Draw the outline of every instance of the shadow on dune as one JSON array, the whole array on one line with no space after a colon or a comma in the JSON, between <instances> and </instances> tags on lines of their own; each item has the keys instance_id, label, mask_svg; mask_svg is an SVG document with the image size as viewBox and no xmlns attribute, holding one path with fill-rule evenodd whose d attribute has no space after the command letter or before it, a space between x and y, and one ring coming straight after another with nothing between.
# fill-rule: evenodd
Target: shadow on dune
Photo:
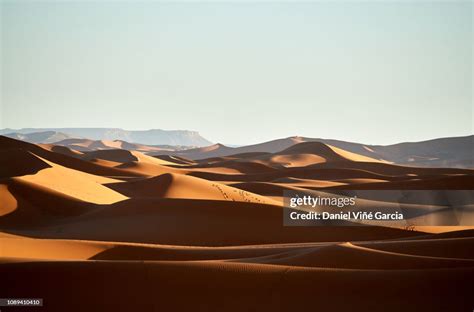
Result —
<instances>
[{"instance_id":1,"label":"shadow on dune","mask_svg":"<svg viewBox=\"0 0 474 312\"><path fill-rule=\"evenodd\" d=\"M84 152L82 159L90 161L94 159L100 159L117 162L122 163L127 163L131 162L138 161L138 158L129 151L121 149L109 149L105 150L100 150L88 152Z\"/></svg>"},{"instance_id":2,"label":"shadow on dune","mask_svg":"<svg viewBox=\"0 0 474 312\"><path fill-rule=\"evenodd\" d=\"M2 164L0 167L0 178L7 178L19 176L28 175L34 174L41 170L52 167L51 166L34 155L26 150L19 148L9 148L5 149L0 149L0 164Z\"/></svg>"},{"instance_id":3,"label":"shadow on dune","mask_svg":"<svg viewBox=\"0 0 474 312\"><path fill-rule=\"evenodd\" d=\"M252 264L228 263L177 262L75 261L46 261L44 262L8 263L0 266L1 283L0 290L4 297L20 298L27 297L44 299L48 311L249 311L249 306L254 311L305 311L317 309L324 311L472 311L472 281L474 274L474 268L433 269L429 270L341 270L288 268L284 266L265 266Z\"/></svg>"},{"instance_id":4,"label":"shadow on dune","mask_svg":"<svg viewBox=\"0 0 474 312\"><path fill-rule=\"evenodd\" d=\"M155 198L132 198L110 205L78 205L82 211L81 215L65 216L49 222L36 231L14 231L15 234L47 238L62 238L164 244L206 246L230 246L260 244L289 243L359 240L379 240L418 236L423 234L414 231L374 226L339 226L291 227L283 225L283 212L281 207L263 204L240 202L211 200Z\"/></svg>"},{"instance_id":5,"label":"shadow on dune","mask_svg":"<svg viewBox=\"0 0 474 312\"><path fill-rule=\"evenodd\" d=\"M77 216L96 209L98 205L82 201L50 189L23 181L12 179L8 179L3 181L7 186L9 192L16 198L16 209L6 215L0 216L0 226L4 229L21 229L27 227L39 227L52 225L72 217Z\"/></svg>"}]
</instances>

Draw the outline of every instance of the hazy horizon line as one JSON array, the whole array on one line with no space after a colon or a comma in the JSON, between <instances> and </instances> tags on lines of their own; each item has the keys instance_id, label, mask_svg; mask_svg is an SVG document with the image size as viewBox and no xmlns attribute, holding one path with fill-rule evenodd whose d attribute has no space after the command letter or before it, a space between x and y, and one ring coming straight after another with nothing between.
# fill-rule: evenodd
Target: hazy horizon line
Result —
<instances>
[{"instance_id":1,"label":"hazy horizon line","mask_svg":"<svg viewBox=\"0 0 474 312\"><path fill-rule=\"evenodd\" d=\"M435 140L440 139L457 138L474 136L474 131L468 134L447 135L436 137L424 138L416 140L400 140L392 142L388 142L382 143L378 142L374 143L361 140L354 140L341 138L325 137L306 135L290 135L275 137L253 142L242 144L236 144L231 142L227 142L219 140L213 140L209 139L198 130L186 129L174 129L152 128L142 128L138 129L118 127L71 127L28 127L14 128L8 127L4 128L0 128L0 131L12 130L12 132L1 134L2 135L13 133L20 130L40 130L28 133L38 133L66 129L117 129L127 131L151 131L156 130L168 132L179 131L191 132L196 133L204 139L212 143L211 145L220 144L230 147L233 146L237 147L242 146L247 146L260 144L281 139L296 138L298 137L312 139L332 140L369 145L379 145L384 146L405 143L415 143ZM128 142L132 144L136 142Z\"/></svg>"}]
</instances>

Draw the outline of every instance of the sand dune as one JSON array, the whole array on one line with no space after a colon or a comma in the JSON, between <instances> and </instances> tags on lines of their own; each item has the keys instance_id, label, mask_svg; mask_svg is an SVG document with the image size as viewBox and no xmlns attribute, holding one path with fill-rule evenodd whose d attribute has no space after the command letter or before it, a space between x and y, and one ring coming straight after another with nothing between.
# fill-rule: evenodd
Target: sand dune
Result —
<instances>
[{"instance_id":1,"label":"sand dune","mask_svg":"<svg viewBox=\"0 0 474 312\"><path fill-rule=\"evenodd\" d=\"M227 311L241 311L251 306L263 311L286 310L304 310L316 303L318 307L327 310L338 310L365 311L369 305L373 310L396 311L401 307L409 311L429 310L438 311L445 309L461 311L467 307L465 300L449 301L444 305L429 299L440 295L444 299L469 298L472 289L466 279L474 278L474 269L469 258L459 258L459 253L445 254L440 257L424 256L406 254L406 244L429 244L434 241L433 249L442 249L447 253L453 241L428 239L413 242L404 240L381 242L368 248L349 243L332 244L322 243L228 247L178 247L174 246L61 240L36 240L25 238L0 238L2 262L0 270L4 282L9 283L10 287L1 289L8 297L17 297L20 293L36 294L47 302L49 311L61 311L66 305L70 311L80 311L90 306L106 309L139 309L143 311L152 311L157 309L184 310L198 306L207 311L216 311L225 305ZM401 252L381 252L378 248L385 243L389 246L400 245ZM78 292L83 296L81 303L71 306L69 301L74 299ZM26 284L11 283L15 280L31 280ZM187 300L182 300L183 292L188 293ZM373 296L382 297L383 301L373 300ZM121 297L120 304L115 304L117 296ZM159 303L152 299L153 295L159 297ZM123 282L135 287L123 287ZM464 242L464 249L469 246L469 242ZM27 247L31 253L23 252ZM156 281L167 281L165 285ZM77 282L70 284L71 279Z\"/></svg>"},{"instance_id":2,"label":"sand dune","mask_svg":"<svg viewBox=\"0 0 474 312\"><path fill-rule=\"evenodd\" d=\"M47 163L43 161L30 152L20 149L13 148L9 149L1 150L0 155L0 161L3 163L9 165L2 165L0 168L0 178L4 178L27 175L28 174L33 174L39 171L50 167Z\"/></svg>"},{"instance_id":3,"label":"sand dune","mask_svg":"<svg viewBox=\"0 0 474 312\"><path fill-rule=\"evenodd\" d=\"M306 142L304 143L296 144L282 151L275 153L266 153L258 152L237 154L224 157L217 157L209 158L199 161L200 165L195 166L196 168L217 167L230 167L234 168L238 165L240 168L251 167L248 169L240 172L244 173L272 171L271 168L292 167L303 167L320 163L350 161L375 162L381 162L378 160L351 153L347 151L318 142ZM199 149L199 152L211 151L223 149L221 146L211 146L208 151L203 148Z\"/></svg>"},{"instance_id":4,"label":"sand dune","mask_svg":"<svg viewBox=\"0 0 474 312\"><path fill-rule=\"evenodd\" d=\"M5 229L26 229L30 227L46 226L59 222L65 218L76 216L86 213L92 209L96 208L96 204L86 202L55 190L36 184L17 179L8 179L1 182L2 192L6 197L2 198L2 211L5 212L0 219L0 226ZM5 202L4 199L10 199Z\"/></svg>"},{"instance_id":5,"label":"sand dune","mask_svg":"<svg viewBox=\"0 0 474 312\"><path fill-rule=\"evenodd\" d=\"M343 243L330 243L326 242L316 243L279 244L223 247L203 247L98 241L51 239L35 239L19 236L0 237L2 247L0 256L10 258L53 259L85 260L89 259L102 260L192 261L203 260L212 260L229 262L253 263L308 267L366 269L381 269L388 270L411 269L428 269L446 266L473 266L474 256L472 249L466 248L473 243L473 237L439 239L429 238L412 240L408 239L373 242ZM64 248L70 251L66 253L60 251ZM349 257L353 261L346 261ZM447 249L446 245L453 246Z\"/></svg>"},{"instance_id":6,"label":"sand dune","mask_svg":"<svg viewBox=\"0 0 474 312\"><path fill-rule=\"evenodd\" d=\"M106 183L118 182L117 180L93 175L64 167L42 159L46 163L51 167L42 170L32 175L25 175L21 177L17 177L18 180L51 189L77 199L98 204L111 204L128 198L102 185Z\"/></svg>"},{"instance_id":7,"label":"sand dune","mask_svg":"<svg viewBox=\"0 0 474 312\"><path fill-rule=\"evenodd\" d=\"M120 183L107 184L106 186L130 197L153 197L193 199L219 200L234 201L275 204L279 204L262 196L233 188L226 185L190 176L167 173L152 178Z\"/></svg>"},{"instance_id":8,"label":"sand dune","mask_svg":"<svg viewBox=\"0 0 474 312\"><path fill-rule=\"evenodd\" d=\"M44 260L48 259L53 260L65 259L68 260L84 260L89 259L102 252L110 248L113 248L113 244L109 243L99 243L76 241L49 240L37 239L32 239L16 237L14 238L0 238L0 258L16 258L29 259Z\"/></svg>"},{"instance_id":9,"label":"sand dune","mask_svg":"<svg viewBox=\"0 0 474 312\"><path fill-rule=\"evenodd\" d=\"M132 311L187 310L224 311L301 311L313 308L340 311L377 310L390 311L449 310L470 311L470 303L460 299L470 298L473 289L469 282L474 276L474 231L468 227L413 227L385 224L357 226L349 222L339 226L283 226L282 196L285 191L297 191L317 195L355 190L465 190L469 196L457 198L458 212L469 214L474 206L470 195L474 187L474 169L407 167L388 163L369 145L362 154L328 144L296 137L243 148L229 148L218 144L189 152L152 157L146 146L137 147L121 141L71 140L60 146L48 144L36 145L0 137L0 203L0 292L3 297L43 297L49 311L121 310ZM405 191L402 199L396 196L359 197L368 210L404 209L423 217L446 218L445 201L451 201L445 196L434 197L412 196ZM443 305L432 299L442 296L449 304Z\"/></svg>"},{"instance_id":10,"label":"sand dune","mask_svg":"<svg viewBox=\"0 0 474 312\"><path fill-rule=\"evenodd\" d=\"M378 161L412 166L425 167L431 167L474 168L474 156L472 148L474 135L463 137L444 138L418 142L412 142L402 143L384 146L378 145L370 145L336 140L316 138L298 137L290 137L257 144L233 148L228 147L221 144L216 144L205 148L184 150L172 152L167 151L153 152L154 155L169 155L174 154L189 158L196 160L210 160L210 158L224 158L231 157L235 154L260 153L277 153L300 143L309 142L319 142L330 146L334 149L339 149L344 151L349 158L355 156L364 161Z\"/></svg>"},{"instance_id":11,"label":"sand dune","mask_svg":"<svg viewBox=\"0 0 474 312\"><path fill-rule=\"evenodd\" d=\"M12 195L8 189L8 186L4 184L0 184L0 198L3 198L0 202L0 216L4 216L12 212L16 209L17 205L17 201L13 194Z\"/></svg>"},{"instance_id":12,"label":"sand dune","mask_svg":"<svg viewBox=\"0 0 474 312\"><path fill-rule=\"evenodd\" d=\"M18 157L8 156L10 151L21 150L16 153L22 153L26 155L25 151L47 160L68 168L102 176L122 176L126 177L133 176L142 176L139 174L135 174L115 168L104 167L90 162L81 160L76 157L72 157L48 150L36 145L0 136L0 157L8 158L8 167L16 167L26 168L31 171L31 167L36 168L32 166L29 160L22 162L22 157Z\"/></svg>"},{"instance_id":13,"label":"sand dune","mask_svg":"<svg viewBox=\"0 0 474 312\"><path fill-rule=\"evenodd\" d=\"M131 152L127 150L117 149L112 149L108 150L100 150L89 152L84 153L81 158L85 160L89 160L98 159L107 160L119 163L123 163L130 162L139 160Z\"/></svg>"},{"instance_id":14,"label":"sand dune","mask_svg":"<svg viewBox=\"0 0 474 312\"><path fill-rule=\"evenodd\" d=\"M272 181L270 182L275 183L279 183L288 184L294 186L298 186L302 187L306 186L311 187L320 187L322 188L332 186L343 185L347 184L343 181L345 180L335 181L318 180L312 179L304 179L288 177L289 178L279 178ZM374 180L377 181L382 181L380 180Z\"/></svg>"},{"instance_id":15,"label":"sand dune","mask_svg":"<svg viewBox=\"0 0 474 312\"><path fill-rule=\"evenodd\" d=\"M307 142L303 143L297 144L273 155L269 158L269 162L280 164L286 167L303 167L315 164L331 162L351 161L372 162L380 162L379 160L356 154L319 142ZM265 156L259 158L262 160Z\"/></svg>"},{"instance_id":16,"label":"sand dune","mask_svg":"<svg viewBox=\"0 0 474 312\"><path fill-rule=\"evenodd\" d=\"M185 165L183 164L189 165L193 165L194 163L195 162L191 160L183 157L168 155L160 155L154 157L158 159L164 160L172 164L179 165Z\"/></svg>"},{"instance_id":17,"label":"sand dune","mask_svg":"<svg viewBox=\"0 0 474 312\"><path fill-rule=\"evenodd\" d=\"M473 267L474 261L470 259L444 258L411 255L400 253L389 252L372 249L365 247L361 247L348 243L344 243L326 246L308 248L294 252L288 252L270 256L244 260L254 263L274 264L292 266L312 267L335 268L358 269L396 270L405 269L424 269L454 267Z\"/></svg>"},{"instance_id":18,"label":"sand dune","mask_svg":"<svg viewBox=\"0 0 474 312\"><path fill-rule=\"evenodd\" d=\"M235 148L228 147L222 144L216 144L206 147L175 152L162 152L154 153L155 155L162 154L160 155L174 154L196 160L219 157L223 157L237 154L258 153L264 152L265 153L274 153L285 149L295 144L303 142L305 141L299 137L293 137L285 139L281 139L258 144Z\"/></svg>"},{"instance_id":19,"label":"sand dune","mask_svg":"<svg viewBox=\"0 0 474 312\"><path fill-rule=\"evenodd\" d=\"M205 164L210 164L225 161L233 160L246 159L250 159L256 157L268 155L272 154L271 153L265 152L248 152L250 153L245 153L233 154L228 156L220 157L214 157L197 160L195 160L195 162Z\"/></svg>"},{"instance_id":20,"label":"sand dune","mask_svg":"<svg viewBox=\"0 0 474 312\"><path fill-rule=\"evenodd\" d=\"M102 150L115 149L120 149L132 151L147 152L162 152L173 151L176 149L171 146L161 146L147 145L127 142L122 140L94 140L78 138L68 138L54 143L55 145L60 146L66 147L72 150L83 152Z\"/></svg>"},{"instance_id":21,"label":"sand dune","mask_svg":"<svg viewBox=\"0 0 474 312\"><path fill-rule=\"evenodd\" d=\"M1 291L8 297L18 297L20 293L37 294L47 302L49 311L62 311L67 306L69 311L82 311L95 307L112 310L154 311L158 310L185 311L196 309L203 311L217 311L225 307L225 311L244 311L249 307L262 311L304 311L314 305L323 310L348 311L364 311L368 309L380 311L397 311L401 308L407 311L439 311L462 311L469 308L470 303L462 299L469 298L472 290L468 282L474 275L473 268L461 268L422 270L416 274L409 270L380 271L366 270L335 270L316 268L303 268L254 264L207 262L189 262L169 261L140 263L124 262L45 261L28 263L5 263L0 268L3 282L12 285ZM30 279L30 283L21 285L12 281ZM80 302L72 305L78 294L82 294ZM429 300L433 298L443 298L443 300ZM374 301L374 297L383 299Z\"/></svg>"},{"instance_id":22,"label":"sand dune","mask_svg":"<svg viewBox=\"0 0 474 312\"><path fill-rule=\"evenodd\" d=\"M84 154L78 151L74 150L73 150L65 146L61 146L52 144L38 144L38 146L42 147L42 148L47 150L53 152L69 156L79 158Z\"/></svg>"},{"instance_id":23,"label":"sand dune","mask_svg":"<svg viewBox=\"0 0 474 312\"><path fill-rule=\"evenodd\" d=\"M276 167L273 167L274 164L258 159L246 159L245 161L237 160L230 160L218 161L210 163L200 164L188 166L187 169L192 169L189 171L202 172L227 173L240 173L249 174L262 173L275 172Z\"/></svg>"},{"instance_id":24,"label":"sand dune","mask_svg":"<svg viewBox=\"0 0 474 312\"><path fill-rule=\"evenodd\" d=\"M120 129L70 129L20 129L15 134L13 129L0 130L0 134L34 143L52 143L69 147L74 150L87 151L98 149L122 149L138 151L155 155L178 155L192 159L199 160L213 157L217 158L228 157L234 154L261 153L277 153L294 145L305 142L320 142L345 151L358 156L401 165L424 167L474 168L474 160L472 147L474 136L442 138L418 142L409 142L383 146L342 141L338 140L295 136L251 145L233 148L220 144L209 145L209 141L203 139L196 133L183 131L179 131L163 136L165 131L157 130L133 132ZM135 143L137 142L157 144L156 136L161 137L161 145L150 145ZM68 131L69 135L57 131ZM193 146L200 146L204 148L189 148Z\"/></svg>"},{"instance_id":25,"label":"sand dune","mask_svg":"<svg viewBox=\"0 0 474 312\"><path fill-rule=\"evenodd\" d=\"M348 237L358 240L389 239L421 235L421 233L397 228L352 226L331 227L330 231L324 227L282 227L282 215L280 206L245 202L209 200L158 198L133 198L105 207L96 207L80 215L68 218L68 222L50 222L40 229L9 231L9 233L48 238L65 238L87 240L101 240L143 243L204 246L243 245L308 242L341 241ZM187 231L177 231L178 227ZM200 233L194 236L190 233Z\"/></svg>"},{"instance_id":26,"label":"sand dune","mask_svg":"<svg viewBox=\"0 0 474 312\"><path fill-rule=\"evenodd\" d=\"M124 163L118 165L114 167L134 175L149 176L147 177L159 175L167 173L185 173L186 171L182 172L182 170L174 168L167 167L167 162L162 160L157 159L144 155L140 156L136 154L138 160Z\"/></svg>"},{"instance_id":27,"label":"sand dune","mask_svg":"<svg viewBox=\"0 0 474 312\"><path fill-rule=\"evenodd\" d=\"M55 143L55 145L68 147L78 151L90 151L104 149L116 148L114 142L110 141L98 140L83 139L77 138L71 138L62 140Z\"/></svg>"}]
</instances>

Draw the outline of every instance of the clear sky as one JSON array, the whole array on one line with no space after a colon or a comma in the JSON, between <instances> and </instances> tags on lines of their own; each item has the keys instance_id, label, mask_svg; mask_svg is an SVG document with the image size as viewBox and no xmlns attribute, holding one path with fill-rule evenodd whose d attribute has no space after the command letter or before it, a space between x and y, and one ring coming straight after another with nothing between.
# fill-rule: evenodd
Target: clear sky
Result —
<instances>
[{"instance_id":1,"label":"clear sky","mask_svg":"<svg viewBox=\"0 0 474 312\"><path fill-rule=\"evenodd\" d=\"M380 144L473 134L473 5L471 1L359 1L253 2L189 2L127 1L1 1L1 79L0 128L43 127L118 127L128 129L181 129L196 130L211 141L233 144L246 144L295 135L330 138Z\"/></svg>"}]
</instances>

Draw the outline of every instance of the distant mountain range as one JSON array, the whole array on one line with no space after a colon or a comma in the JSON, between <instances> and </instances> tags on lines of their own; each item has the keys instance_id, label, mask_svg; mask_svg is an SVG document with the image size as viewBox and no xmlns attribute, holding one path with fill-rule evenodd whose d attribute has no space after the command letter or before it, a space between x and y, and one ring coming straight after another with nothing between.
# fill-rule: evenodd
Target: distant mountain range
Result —
<instances>
[{"instance_id":1,"label":"distant mountain range","mask_svg":"<svg viewBox=\"0 0 474 312\"><path fill-rule=\"evenodd\" d=\"M3 134L5 136L19 140L32 143L48 143L46 144L58 142L63 140L71 138L70 136L64 133L53 131L43 131L45 132L23 133L25 134L16 132Z\"/></svg>"},{"instance_id":2,"label":"distant mountain range","mask_svg":"<svg viewBox=\"0 0 474 312\"><path fill-rule=\"evenodd\" d=\"M69 138L85 138L95 140L102 140L113 141L118 140L149 145L162 145L197 146L197 147L210 145L213 143L202 137L197 131L179 130L167 130L155 129L139 131L134 131L117 128L34 128L12 129L0 129L0 135L4 135L33 143L52 143Z\"/></svg>"}]
</instances>

